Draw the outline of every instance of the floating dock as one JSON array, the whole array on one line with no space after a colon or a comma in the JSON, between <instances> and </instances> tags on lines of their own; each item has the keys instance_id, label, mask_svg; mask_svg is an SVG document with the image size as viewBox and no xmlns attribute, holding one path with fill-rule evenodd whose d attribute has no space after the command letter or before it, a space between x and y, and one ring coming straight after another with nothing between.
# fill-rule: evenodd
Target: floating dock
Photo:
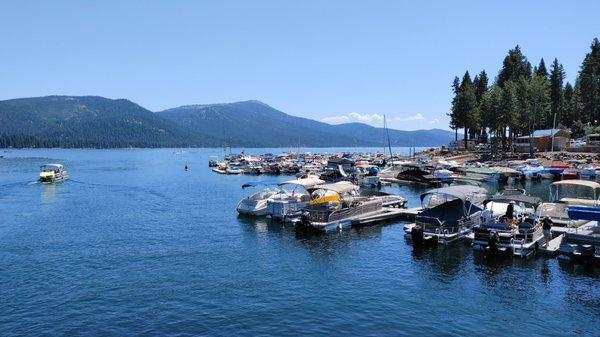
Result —
<instances>
[{"instance_id":1,"label":"floating dock","mask_svg":"<svg viewBox=\"0 0 600 337\"><path fill-rule=\"evenodd\" d=\"M361 216L357 218L351 220L352 226L363 226L370 225L377 222L381 222L395 220L414 220L416 216L422 209L418 207L414 208L401 208L385 207L379 212L375 212Z\"/></svg>"},{"instance_id":2,"label":"floating dock","mask_svg":"<svg viewBox=\"0 0 600 337\"><path fill-rule=\"evenodd\" d=\"M560 235L550 240L547 246L541 245L543 246L538 247L538 251L542 254L550 256L554 256L558 255L560 247L561 244L564 238L564 234L560 234Z\"/></svg>"}]
</instances>

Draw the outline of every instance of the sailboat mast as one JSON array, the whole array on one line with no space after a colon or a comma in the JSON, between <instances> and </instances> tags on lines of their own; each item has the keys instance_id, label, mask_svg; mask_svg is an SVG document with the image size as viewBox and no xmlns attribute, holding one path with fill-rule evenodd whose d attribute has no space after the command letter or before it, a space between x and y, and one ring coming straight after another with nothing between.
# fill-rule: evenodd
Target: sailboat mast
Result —
<instances>
[{"instance_id":1,"label":"sailboat mast","mask_svg":"<svg viewBox=\"0 0 600 337\"><path fill-rule=\"evenodd\" d=\"M390 157L392 157L392 153L390 140L389 135L389 130L387 127L386 117L384 114L384 125L385 135L387 139L387 143L389 151ZM384 147L384 154L385 152L385 145Z\"/></svg>"}]
</instances>

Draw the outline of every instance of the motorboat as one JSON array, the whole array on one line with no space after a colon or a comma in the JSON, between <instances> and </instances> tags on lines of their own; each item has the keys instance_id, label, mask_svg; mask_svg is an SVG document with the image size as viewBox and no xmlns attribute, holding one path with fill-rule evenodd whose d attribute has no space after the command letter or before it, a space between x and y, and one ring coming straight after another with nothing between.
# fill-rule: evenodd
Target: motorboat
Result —
<instances>
[{"instance_id":1,"label":"motorboat","mask_svg":"<svg viewBox=\"0 0 600 337\"><path fill-rule=\"evenodd\" d=\"M548 172L546 168L544 166L540 165L528 165L521 167L520 170L527 180L541 180L544 175Z\"/></svg>"},{"instance_id":2,"label":"motorboat","mask_svg":"<svg viewBox=\"0 0 600 337\"><path fill-rule=\"evenodd\" d=\"M45 164L40 166L39 182L44 183L55 183L63 181L68 179L68 173L64 168L62 164Z\"/></svg>"},{"instance_id":3,"label":"motorboat","mask_svg":"<svg viewBox=\"0 0 600 337\"><path fill-rule=\"evenodd\" d=\"M482 251L487 254L494 255L506 253L514 256L523 257L529 257L537 251L538 247L545 243L542 228L536 215L536 210L542 203L542 199L537 197L521 194L515 194L511 195L499 195L484 201L484 210L482 214L482 224L473 228L473 238L472 245L475 250ZM514 211L516 214L516 220L514 224L510 223L505 216L508 207L510 203L514 203Z\"/></svg>"},{"instance_id":4,"label":"motorboat","mask_svg":"<svg viewBox=\"0 0 600 337\"><path fill-rule=\"evenodd\" d=\"M404 170L404 166L413 164L414 165L415 164L409 161L391 161L385 168L381 170L378 174L379 177L385 179L396 179L399 173Z\"/></svg>"},{"instance_id":5,"label":"motorboat","mask_svg":"<svg viewBox=\"0 0 600 337\"><path fill-rule=\"evenodd\" d=\"M454 180L455 176L454 172L451 171L446 169L435 169L432 174L435 180L437 180L443 183L450 183Z\"/></svg>"},{"instance_id":6,"label":"motorboat","mask_svg":"<svg viewBox=\"0 0 600 337\"><path fill-rule=\"evenodd\" d=\"M307 189L325 182L314 176L305 176L307 177L290 180L278 183L281 192L271 198L267 202L267 216L271 217L272 219L285 221L300 216L302 210L309 204L310 198ZM289 187L292 190L285 190Z\"/></svg>"},{"instance_id":7,"label":"motorboat","mask_svg":"<svg viewBox=\"0 0 600 337\"><path fill-rule=\"evenodd\" d=\"M596 168L592 166L587 166L589 167L584 167L578 168L578 172L581 179L595 179L597 175Z\"/></svg>"},{"instance_id":8,"label":"motorboat","mask_svg":"<svg viewBox=\"0 0 600 337\"><path fill-rule=\"evenodd\" d=\"M216 173L223 174L227 174L227 170L228 166L226 162L222 162L222 163L217 164L217 166L212 168L211 170Z\"/></svg>"},{"instance_id":9,"label":"motorboat","mask_svg":"<svg viewBox=\"0 0 600 337\"><path fill-rule=\"evenodd\" d=\"M569 206L568 211L569 217L573 219L588 221L579 228L565 232L560 244L559 251L559 258L573 262L600 262L600 207L580 206Z\"/></svg>"},{"instance_id":10,"label":"motorboat","mask_svg":"<svg viewBox=\"0 0 600 337\"><path fill-rule=\"evenodd\" d=\"M301 225L307 228L321 232L326 232L345 229L351 226L353 221L364 217L377 215L383 211L382 201L380 198L361 196L358 194L359 186L346 181L341 182L317 185L308 189L310 196L310 200L309 205L303 210L301 221Z\"/></svg>"},{"instance_id":11,"label":"motorboat","mask_svg":"<svg viewBox=\"0 0 600 337\"><path fill-rule=\"evenodd\" d=\"M261 216L267 215L267 201L281 193L281 190L277 186L277 181L258 181L256 182L251 182L243 184L241 188L245 189L251 187L264 186L264 189L254 193L240 200L236 208L237 212L242 215Z\"/></svg>"},{"instance_id":12,"label":"motorboat","mask_svg":"<svg viewBox=\"0 0 600 337\"><path fill-rule=\"evenodd\" d=\"M415 164L411 164L409 165L404 165L402 170L397 175L396 179L401 182L407 182L423 184L430 185L439 185L440 181L434 177L428 169L421 165Z\"/></svg>"},{"instance_id":13,"label":"motorboat","mask_svg":"<svg viewBox=\"0 0 600 337\"><path fill-rule=\"evenodd\" d=\"M490 167L490 169L497 172L499 176L499 181L503 182L507 182L510 180L519 180L519 179L522 175L522 173L512 168L500 166L496 166L494 167Z\"/></svg>"},{"instance_id":14,"label":"motorboat","mask_svg":"<svg viewBox=\"0 0 600 337\"><path fill-rule=\"evenodd\" d=\"M543 203L538 209L538 218L549 217L553 222L553 232L555 227L561 227L565 228L572 227L579 227L587 221L575 219L571 219L568 214L568 210L569 206L583 206L596 207L600 206L600 184L594 181L582 180L560 180L552 183L549 187L550 193L549 202Z\"/></svg>"},{"instance_id":15,"label":"motorboat","mask_svg":"<svg viewBox=\"0 0 600 337\"><path fill-rule=\"evenodd\" d=\"M466 170L466 176L469 178L475 179L483 181L490 183L497 183L500 179L500 173L493 169L482 167L468 167Z\"/></svg>"},{"instance_id":16,"label":"motorboat","mask_svg":"<svg viewBox=\"0 0 600 337\"><path fill-rule=\"evenodd\" d=\"M231 175L235 175L243 173L242 169L238 166L230 165L229 164L225 170L226 174Z\"/></svg>"},{"instance_id":17,"label":"motorboat","mask_svg":"<svg viewBox=\"0 0 600 337\"><path fill-rule=\"evenodd\" d=\"M572 180L556 181L550 185L550 200L552 201L565 203L571 205L596 206L600 206L600 183L586 180L580 180Z\"/></svg>"},{"instance_id":18,"label":"motorboat","mask_svg":"<svg viewBox=\"0 0 600 337\"><path fill-rule=\"evenodd\" d=\"M218 167L218 157L214 156L210 156L209 159L208 166L212 168L213 167Z\"/></svg>"},{"instance_id":19,"label":"motorboat","mask_svg":"<svg viewBox=\"0 0 600 337\"><path fill-rule=\"evenodd\" d=\"M487 194L486 190L480 187L465 185L458 185L434 189L422 194L420 198L423 209L416 217L416 223L404 225L405 238L417 246L428 244L439 244L448 245L463 239L471 232L473 227L481 223L482 203Z\"/></svg>"},{"instance_id":20,"label":"motorboat","mask_svg":"<svg viewBox=\"0 0 600 337\"><path fill-rule=\"evenodd\" d=\"M361 164L355 166L355 179L359 186L371 188L380 187L381 183L379 176L378 178L379 167L375 165L367 164Z\"/></svg>"},{"instance_id":21,"label":"motorboat","mask_svg":"<svg viewBox=\"0 0 600 337\"><path fill-rule=\"evenodd\" d=\"M579 173L578 169L570 167L563 170L563 171L561 174L561 179L563 180L578 179L579 177Z\"/></svg>"}]
</instances>

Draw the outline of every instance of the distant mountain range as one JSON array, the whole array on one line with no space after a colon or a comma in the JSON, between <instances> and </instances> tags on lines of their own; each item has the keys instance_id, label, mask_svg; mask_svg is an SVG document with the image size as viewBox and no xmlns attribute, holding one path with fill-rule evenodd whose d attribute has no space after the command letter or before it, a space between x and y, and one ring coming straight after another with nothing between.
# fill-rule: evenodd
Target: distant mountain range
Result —
<instances>
[{"instance_id":1,"label":"distant mountain range","mask_svg":"<svg viewBox=\"0 0 600 337\"><path fill-rule=\"evenodd\" d=\"M94 147L98 148L131 147L216 147L221 146L244 147L286 147L298 145L312 147L365 146L379 147L384 145L384 130L360 123L333 125L299 117L291 116L258 101L247 101L223 104L189 105L157 112L152 112L126 99L110 99L94 96L46 96L48 97L25 98L0 101L0 146L29 147ZM433 129L429 130L407 131L389 130L391 146L438 146L446 144L454 139L454 133L446 130Z\"/></svg>"}]
</instances>

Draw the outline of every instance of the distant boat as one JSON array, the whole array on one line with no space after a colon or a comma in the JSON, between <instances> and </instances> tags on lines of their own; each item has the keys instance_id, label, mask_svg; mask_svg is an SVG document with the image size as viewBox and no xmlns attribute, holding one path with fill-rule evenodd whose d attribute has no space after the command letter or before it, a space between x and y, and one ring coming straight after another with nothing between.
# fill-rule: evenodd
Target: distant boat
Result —
<instances>
[{"instance_id":1,"label":"distant boat","mask_svg":"<svg viewBox=\"0 0 600 337\"><path fill-rule=\"evenodd\" d=\"M40 167L39 181L42 183L54 183L63 181L68 179L67 171L65 171L63 165L59 164L45 164Z\"/></svg>"}]
</instances>

